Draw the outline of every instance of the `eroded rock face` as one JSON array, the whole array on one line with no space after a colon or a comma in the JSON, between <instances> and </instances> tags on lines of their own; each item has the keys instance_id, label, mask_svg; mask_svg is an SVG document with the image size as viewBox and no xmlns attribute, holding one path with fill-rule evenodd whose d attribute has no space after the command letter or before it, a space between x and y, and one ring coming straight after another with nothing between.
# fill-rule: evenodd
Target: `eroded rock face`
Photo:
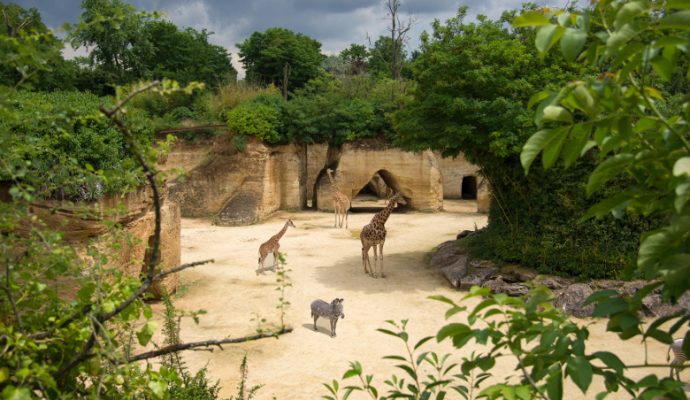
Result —
<instances>
[{"instance_id":1,"label":"eroded rock face","mask_svg":"<svg viewBox=\"0 0 690 400\"><path fill-rule=\"evenodd\" d=\"M354 143L347 143L342 147L337 170L335 176L336 183L342 192L352 198L371 181L372 177L378 172L388 186L403 193L410 208L425 211L438 211L442 209L443 193L442 177L437 157L433 152L429 151L414 153L380 144L375 145L366 141ZM333 203L330 191L330 187L327 177L322 177L317 184L318 209L323 210L333 210Z\"/></svg>"},{"instance_id":2,"label":"eroded rock face","mask_svg":"<svg viewBox=\"0 0 690 400\"><path fill-rule=\"evenodd\" d=\"M568 286L559 293L556 293L556 296L554 300L554 306L560 309L566 313L581 318L587 317L591 316L595 306L592 304L584 305L585 300L594 292L589 285L581 283L577 283Z\"/></svg>"},{"instance_id":3,"label":"eroded rock face","mask_svg":"<svg viewBox=\"0 0 690 400\"><path fill-rule=\"evenodd\" d=\"M43 221L51 230L61 232L63 237L82 258L88 260L86 249L90 242L94 242L97 249L108 257L108 266L117 268L127 276L139 278L145 263L147 248L151 243L155 227L155 214L153 210L152 191L148 186L141 190L123 195L109 196L97 202L79 203L48 201L32 204L30 212ZM160 262L156 272L179 265L180 261L180 213L178 205L167 200L165 188L161 188L161 217ZM150 291L158 298L162 293L163 287L172 294L177 286L177 276L172 274L159 284L153 286ZM108 225L113 222L122 226L125 235L119 235L115 238L110 236ZM114 239L118 246L109 245ZM24 229L18 228L19 233Z\"/></svg>"},{"instance_id":4,"label":"eroded rock face","mask_svg":"<svg viewBox=\"0 0 690 400\"><path fill-rule=\"evenodd\" d=\"M201 217L212 218L215 224L226 226L249 224L264 219L278 209L295 209L300 207L299 171L300 167L300 148L292 145L270 147L253 138L248 138L244 150L240 151L235 148L230 138L224 137L222 144L216 144L207 150L204 161L191 170L183 182L171 182L169 187L171 199L180 204L182 215L186 217ZM185 143L171 153L185 152ZM172 162L176 157L169 157L166 164Z\"/></svg>"},{"instance_id":5,"label":"eroded rock face","mask_svg":"<svg viewBox=\"0 0 690 400\"><path fill-rule=\"evenodd\" d=\"M596 290L612 289L625 296L632 296L651 282L641 280L631 281L610 280L604 279L591 281L587 283L575 283L572 279L549 275L537 275L535 271L515 265L508 265L498 269L492 261L484 260L470 259L461 245L461 240L453 240L442 243L433 254L430 262L431 266L438 268L452 286L461 290L469 290L473 285L488 288L494 293L504 293L510 296L521 296L527 294L531 283L544 285L554 292L554 306L566 313L580 318L591 317L596 304L584 304L585 300ZM656 317L667 316L678 313L690 313L690 292L685 293L676 304L662 303L661 290L657 288L643 298L640 312L641 316Z\"/></svg>"}]
</instances>

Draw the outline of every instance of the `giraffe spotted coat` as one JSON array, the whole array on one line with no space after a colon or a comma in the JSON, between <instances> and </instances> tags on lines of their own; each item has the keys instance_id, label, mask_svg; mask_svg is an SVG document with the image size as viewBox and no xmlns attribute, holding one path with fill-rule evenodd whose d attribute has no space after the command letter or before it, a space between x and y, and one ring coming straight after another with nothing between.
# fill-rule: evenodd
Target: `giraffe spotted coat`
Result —
<instances>
[{"instance_id":1,"label":"giraffe spotted coat","mask_svg":"<svg viewBox=\"0 0 690 400\"><path fill-rule=\"evenodd\" d=\"M386 233L385 224L392 211L396 204L406 204L400 192L393 195L389 200L387 206L373 217L370 223L364 226L361 232L360 237L362 245L362 259L364 268L364 272L374 278L380 275L383 279L385 277L383 261L383 248L386 238ZM368 250L373 247L374 257L374 266L372 267L369 257ZM379 268L380 272L377 276L376 267L380 263Z\"/></svg>"}]
</instances>

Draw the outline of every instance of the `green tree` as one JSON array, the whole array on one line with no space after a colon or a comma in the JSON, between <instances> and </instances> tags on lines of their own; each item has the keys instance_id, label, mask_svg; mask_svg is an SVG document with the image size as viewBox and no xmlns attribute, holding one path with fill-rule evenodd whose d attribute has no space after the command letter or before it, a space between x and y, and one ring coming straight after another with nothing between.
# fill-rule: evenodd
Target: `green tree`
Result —
<instances>
[{"instance_id":1,"label":"green tree","mask_svg":"<svg viewBox=\"0 0 690 400\"><path fill-rule=\"evenodd\" d=\"M149 78L158 79L166 78L175 80L183 84L195 81L203 82L209 87L224 85L235 80L237 73L230 61L230 56L226 49L221 46L211 44L208 40L210 33L204 29L200 32L190 28L181 31L172 23L168 21L151 21L146 24L144 29L146 38L153 46L152 52L146 54L142 61L146 69L146 74Z\"/></svg>"},{"instance_id":2,"label":"green tree","mask_svg":"<svg viewBox=\"0 0 690 400\"><path fill-rule=\"evenodd\" d=\"M369 52L365 46L353 43L347 48L341 51L340 56L349 66L349 72L352 76L366 72L368 67L368 60L370 56Z\"/></svg>"},{"instance_id":3,"label":"green tree","mask_svg":"<svg viewBox=\"0 0 690 400\"><path fill-rule=\"evenodd\" d=\"M90 67L101 72L108 83L123 84L145 78L147 67L143 60L153 56L154 47L146 33L146 23L156 18L156 14L140 12L133 6L126 3L121 0L83 0L81 6L83 10L79 23L71 27L68 38L73 47L84 46L91 49L89 56L89 63Z\"/></svg>"},{"instance_id":4,"label":"green tree","mask_svg":"<svg viewBox=\"0 0 690 400\"><path fill-rule=\"evenodd\" d=\"M39 82L41 90L68 89L72 87L77 68L75 62L67 61L62 57L61 51L63 44L45 25L38 10L34 8L25 9L13 3L6 4L0 3L0 13L3 17L3 21L0 25L0 53L6 58L15 60L15 63L0 65L0 85L15 86L21 82L24 86L30 85L35 88ZM30 62L34 65L36 60L42 60L40 67L31 69L31 75L23 63ZM29 46L22 46L22 42L26 41L30 35L34 35L35 45ZM31 50L31 53L20 53L18 49Z\"/></svg>"},{"instance_id":5,"label":"green tree","mask_svg":"<svg viewBox=\"0 0 690 400\"><path fill-rule=\"evenodd\" d=\"M279 87L284 87L290 91L303 86L311 79L317 76L324 56L320 53L321 43L303 34L297 34L285 28L270 28L263 32L255 32L242 43L237 44L240 58L245 68L247 79L251 82L262 84L274 84Z\"/></svg>"},{"instance_id":6,"label":"green tree","mask_svg":"<svg viewBox=\"0 0 690 400\"><path fill-rule=\"evenodd\" d=\"M537 172L529 167L540 157L544 169L552 169L558 163L571 170L579 157L597 157L597 166L589 175L586 187L590 195L624 173L623 190L594 205L583 217L601 217L609 213L619 219L624 213L650 213L663 218L667 225L645 234L640 245L635 269L650 282L629 296L612 289L593 293L584 304L595 304L593 316L608 318L607 331L617 333L622 341L635 339L630 345L641 349L653 340L669 345L690 320L685 310L647 322L639 316L645 297L658 291L664 301L673 303L690 288L689 271L690 221L690 152L688 122L690 102L686 96L675 105L659 89L668 88L670 79L681 72L686 80L690 22L690 6L685 2L610 2L602 0L583 10L533 10L514 19L514 27L538 27L534 42L542 56L558 45L561 55L572 64L585 63L603 71L599 74L583 74L580 80L566 80L535 94L531 101L538 105L534 117L539 128L522 147L521 159L525 172ZM477 396L492 399L564 399L564 381L571 380L587 398L594 398L590 385L596 376L605 383L605 390L595 395L598 400L624 390L624 396L639 399L688 399L683 383L667 376L668 364L651 364L644 350L644 363L627 366L615 353L606 350L591 352L588 348L589 331L586 325L572 321L552 306L552 292L538 285L522 298L512 298L502 294L491 294L487 288L474 287L462 300L479 296L482 300L472 309L445 297L433 297L449 305L446 320L469 311L464 320L444 325L435 336L437 341L451 340L458 350L474 341L474 352L444 370L444 374L458 366L462 373L436 382L421 382L416 371L422 364L437 364L434 352L422 352L413 359L404 325L395 332L387 329L379 331L403 339L410 357L387 356L407 375L384 381L390 388L387 398L443 398L452 389L466 399ZM360 383L343 387L344 398L359 390L379 399L373 376L364 374L361 364L354 362L342 378L359 378ZM512 359L521 379L486 381L500 357L505 362ZM327 386L327 399L339 399L340 385L336 380ZM641 367L653 371L642 378L631 378L630 371ZM690 332L685 332L683 350L690 354ZM413 347L417 353L429 338L424 338ZM405 387L403 378L415 382Z\"/></svg>"},{"instance_id":7,"label":"green tree","mask_svg":"<svg viewBox=\"0 0 690 400\"><path fill-rule=\"evenodd\" d=\"M227 113L227 124L231 131L236 134L248 136L254 136L270 144L285 143L281 116L285 102L283 98L279 95L273 94L261 94L256 97L248 101L242 102Z\"/></svg>"},{"instance_id":8,"label":"green tree","mask_svg":"<svg viewBox=\"0 0 690 400\"><path fill-rule=\"evenodd\" d=\"M414 99L403 109L393 115L400 145L412 149L434 148L442 151L446 156L454 156L461 152L472 162L480 166L484 177L489 180L493 196L488 229L484 235L470 241L470 246L476 255L534 267L543 272L558 273L584 277L614 276L631 262L641 232L653 223L640 217L628 217L621 221L610 218L600 221L580 223L579 219L583 211L596 202L595 198L587 199L584 189L585 176L595 167L591 159L581 160L574 168L554 174L537 171L525 177L521 170L519 154L522 145L533 131L532 111L528 108L530 95L540 88L573 79L590 72L582 67L570 65L557 53L542 60L530 43L535 34L525 29L509 29L506 22L513 16L510 12L496 22L482 17L477 23L464 23L466 8L461 8L457 16L443 24L435 22L432 33L423 36L420 54L412 65L417 84L413 90Z\"/></svg>"}]
</instances>

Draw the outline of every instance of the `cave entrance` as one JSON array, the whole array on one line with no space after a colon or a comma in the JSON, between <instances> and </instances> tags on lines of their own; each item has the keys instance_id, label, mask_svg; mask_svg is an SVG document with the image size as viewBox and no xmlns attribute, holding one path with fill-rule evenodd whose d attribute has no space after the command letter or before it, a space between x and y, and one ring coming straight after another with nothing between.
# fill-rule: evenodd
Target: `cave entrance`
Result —
<instances>
[{"instance_id":1,"label":"cave entrance","mask_svg":"<svg viewBox=\"0 0 690 400\"><path fill-rule=\"evenodd\" d=\"M379 170L373 174L371 178L356 194L352 199L351 208L351 212L377 212L384 208L387 203L387 199L400 189L396 179L391 173L385 170ZM408 208L399 204L396 210L402 211Z\"/></svg>"},{"instance_id":2,"label":"cave entrance","mask_svg":"<svg viewBox=\"0 0 690 400\"><path fill-rule=\"evenodd\" d=\"M461 195L461 199L477 199L477 180L475 176L466 176L462 178L460 191Z\"/></svg>"}]
</instances>

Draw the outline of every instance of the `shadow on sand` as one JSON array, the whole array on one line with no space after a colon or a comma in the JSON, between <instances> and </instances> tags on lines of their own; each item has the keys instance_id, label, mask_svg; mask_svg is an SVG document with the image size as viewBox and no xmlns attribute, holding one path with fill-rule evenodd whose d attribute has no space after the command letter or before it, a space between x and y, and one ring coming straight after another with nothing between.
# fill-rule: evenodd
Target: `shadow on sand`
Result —
<instances>
[{"instance_id":1,"label":"shadow on sand","mask_svg":"<svg viewBox=\"0 0 690 400\"><path fill-rule=\"evenodd\" d=\"M418 290L423 291L432 291L442 287L448 287L448 283L439 271L429 266L427 260L428 256L427 252L387 253L384 246L384 268L385 278L374 278L364 273L360 249L359 255L338 260L330 265L318 265L314 267L316 280L328 287L332 288L336 291L343 290L366 293L375 293L379 292L411 294ZM373 266L373 251L370 250L369 255L370 260Z\"/></svg>"}]
</instances>

